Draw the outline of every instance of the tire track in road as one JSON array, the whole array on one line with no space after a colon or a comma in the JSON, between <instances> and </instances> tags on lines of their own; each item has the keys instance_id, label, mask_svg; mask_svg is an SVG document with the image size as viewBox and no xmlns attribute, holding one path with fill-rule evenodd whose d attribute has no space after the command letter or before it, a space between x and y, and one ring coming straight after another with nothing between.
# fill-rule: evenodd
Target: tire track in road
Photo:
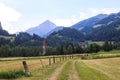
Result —
<instances>
[{"instance_id":1,"label":"tire track in road","mask_svg":"<svg viewBox=\"0 0 120 80\"><path fill-rule=\"evenodd\" d=\"M75 68L75 64L76 60L73 60L72 62L72 66L69 76L69 80L80 80L80 79Z\"/></svg>"}]
</instances>

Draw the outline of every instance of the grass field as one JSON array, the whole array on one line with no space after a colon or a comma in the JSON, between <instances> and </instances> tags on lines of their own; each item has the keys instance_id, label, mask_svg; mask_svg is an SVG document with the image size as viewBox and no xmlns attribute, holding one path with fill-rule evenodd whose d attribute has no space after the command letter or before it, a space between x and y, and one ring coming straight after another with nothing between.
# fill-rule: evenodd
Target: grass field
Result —
<instances>
[{"instance_id":1,"label":"grass field","mask_svg":"<svg viewBox=\"0 0 120 80\"><path fill-rule=\"evenodd\" d=\"M98 53L93 54L95 53L87 55L84 55L80 58L85 59L98 59L109 58L120 57L120 50L115 50L108 52L104 52L102 51Z\"/></svg>"},{"instance_id":2,"label":"grass field","mask_svg":"<svg viewBox=\"0 0 120 80\"><path fill-rule=\"evenodd\" d=\"M87 60L82 60L76 63L76 68L78 72L78 73L82 80L119 80L120 78L119 74L120 76L120 58L107 58L105 59L101 59Z\"/></svg>"},{"instance_id":3,"label":"grass field","mask_svg":"<svg viewBox=\"0 0 120 80\"><path fill-rule=\"evenodd\" d=\"M10 61L0 61L0 71L6 71L7 69L7 71L11 70L15 70L22 69L23 68L22 61L23 60L14 60ZM33 59L31 60L26 60L26 61L28 65L30 70L32 70L36 67L34 66L38 67L43 66L39 64L41 64L39 59ZM45 65L49 64L48 63L48 59L42 59L42 61L44 64Z\"/></svg>"},{"instance_id":4,"label":"grass field","mask_svg":"<svg viewBox=\"0 0 120 80\"><path fill-rule=\"evenodd\" d=\"M44 77L45 79L45 77L50 75L56 68L56 67L60 66L63 62L60 61L63 60L61 55L61 59L59 56L54 56L56 57L55 60L55 65L53 62L53 57L51 56L47 57L43 56L44 57L30 57L26 58L26 62L27 62L28 68L31 74L31 75L32 76L28 77L23 76L22 78L17 78L20 80L25 80L23 79L28 80L30 79L35 80L33 79L37 80L35 79L43 80ZM23 59L25 59L25 58L20 57L20 58L18 57L16 58L1 58L0 61L0 76L3 76L3 74L7 76L7 77L4 78L7 78L10 76L12 76L12 74L16 74L17 71L17 73L20 72L22 70L24 70L22 63ZM49 59L51 59L51 66L49 63ZM64 62L67 58L65 60L65 56L64 58ZM13 78L16 78L14 75ZM21 73L23 74L22 71ZM3 77L0 77L1 78L3 78Z\"/></svg>"},{"instance_id":5,"label":"grass field","mask_svg":"<svg viewBox=\"0 0 120 80\"><path fill-rule=\"evenodd\" d=\"M76 64L76 68L81 79L84 80L110 80L110 78L99 71L93 68L91 68L87 65L84 64L86 63L81 62L77 62Z\"/></svg>"},{"instance_id":6,"label":"grass field","mask_svg":"<svg viewBox=\"0 0 120 80\"><path fill-rule=\"evenodd\" d=\"M116 56L116 55L120 55L120 50L116 51L115 49L114 51L108 52L100 52L96 54L90 55L91 59L82 59L79 57L75 55L73 59L69 58L56 58L56 62L57 63L53 64L53 57L51 57L51 65L49 65L49 58L47 57L34 57L26 58L27 65L31 75L29 76L31 77L26 77L23 72L24 71L22 63L22 57L20 58L1 58L0 61L0 76L5 76L7 75L7 78L11 78L11 75L13 78L17 78L14 80L119 80L120 78L120 56ZM93 58L93 56L97 56L96 55L100 57ZM5 78L1 77L0 78L4 80L4 79ZM113 57L108 57L108 56L112 56ZM16 75L17 73L17 76L13 76ZM101 57L102 55L102 59ZM20 77L17 77L18 76Z\"/></svg>"},{"instance_id":7,"label":"grass field","mask_svg":"<svg viewBox=\"0 0 120 80\"><path fill-rule=\"evenodd\" d=\"M101 46L104 44L104 41L90 41L92 42L88 42L88 44L93 44L93 43L97 44Z\"/></svg>"},{"instance_id":8,"label":"grass field","mask_svg":"<svg viewBox=\"0 0 120 80\"><path fill-rule=\"evenodd\" d=\"M90 67L102 72L104 74L110 78L109 80L111 79L112 80L119 80L120 78L119 74L120 76L120 58L111 58L109 59L95 60L84 61L84 63Z\"/></svg>"},{"instance_id":9,"label":"grass field","mask_svg":"<svg viewBox=\"0 0 120 80\"><path fill-rule=\"evenodd\" d=\"M30 71L32 75L29 77L24 77L24 76L17 79L18 80L47 80L48 77L54 72L56 68L60 67L61 64L62 66L62 62L59 62L59 63L51 65L52 66L45 66L44 68L40 67L35 69L31 71Z\"/></svg>"},{"instance_id":10,"label":"grass field","mask_svg":"<svg viewBox=\"0 0 120 80\"><path fill-rule=\"evenodd\" d=\"M0 35L0 38L8 39L12 41L14 41L15 37L13 36L6 36Z\"/></svg>"}]
</instances>

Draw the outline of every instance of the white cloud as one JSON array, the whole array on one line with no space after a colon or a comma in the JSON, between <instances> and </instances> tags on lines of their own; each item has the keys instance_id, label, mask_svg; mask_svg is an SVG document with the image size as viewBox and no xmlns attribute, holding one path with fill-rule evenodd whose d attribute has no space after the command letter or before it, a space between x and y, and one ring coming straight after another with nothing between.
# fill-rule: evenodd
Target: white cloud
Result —
<instances>
[{"instance_id":1,"label":"white cloud","mask_svg":"<svg viewBox=\"0 0 120 80\"><path fill-rule=\"evenodd\" d=\"M62 19L56 19L52 21L58 26L63 26L68 27L77 22L79 20L73 17L72 18L64 19L66 18Z\"/></svg>"},{"instance_id":2,"label":"white cloud","mask_svg":"<svg viewBox=\"0 0 120 80\"><path fill-rule=\"evenodd\" d=\"M9 32L13 32L15 30L13 29L12 28L12 23L17 21L21 16L21 14L13 8L12 8L8 6L3 3L0 3L0 20L2 23L4 29L9 30Z\"/></svg>"},{"instance_id":3,"label":"white cloud","mask_svg":"<svg viewBox=\"0 0 120 80\"><path fill-rule=\"evenodd\" d=\"M80 20L82 20L88 17L85 16L88 15L84 12L80 12L79 17Z\"/></svg>"},{"instance_id":4,"label":"white cloud","mask_svg":"<svg viewBox=\"0 0 120 80\"><path fill-rule=\"evenodd\" d=\"M105 14L116 13L120 11L120 9L112 8L105 8L101 9L93 8L89 8L89 12L93 14L98 14L102 13Z\"/></svg>"},{"instance_id":5,"label":"white cloud","mask_svg":"<svg viewBox=\"0 0 120 80\"><path fill-rule=\"evenodd\" d=\"M61 26L63 26L68 27L80 21L88 18L102 13L105 14L116 13L120 11L120 9L112 8L104 8L100 9L96 8L90 8L88 9L84 12L80 12L80 13L70 17L71 18L62 18L64 19L60 18L62 19L57 18L59 19L54 19L53 21L56 25Z\"/></svg>"},{"instance_id":6,"label":"white cloud","mask_svg":"<svg viewBox=\"0 0 120 80\"><path fill-rule=\"evenodd\" d=\"M58 19L54 19L53 22L58 26L62 26L69 27L78 22L86 18L86 14L84 12L80 12L79 15L74 15L69 18Z\"/></svg>"}]
</instances>

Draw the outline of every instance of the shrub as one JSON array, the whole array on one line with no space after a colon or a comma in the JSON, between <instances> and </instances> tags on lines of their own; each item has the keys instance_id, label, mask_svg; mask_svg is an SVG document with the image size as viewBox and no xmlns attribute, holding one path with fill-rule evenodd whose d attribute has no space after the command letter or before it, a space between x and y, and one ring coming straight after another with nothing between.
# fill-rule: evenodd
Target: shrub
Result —
<instances>
[{"instance_id":1,"label":"shrub","mask_svg":"<svg viewBox=\"0 0 120 80\"><path fill-rule=\"evenodd\" d=\"M0 79L12 79L17 78L21 76L24 76L25 74L26 73L22 70L18 70L16 71L4 71L0 72Z\"/></svg>"}]
</instances>

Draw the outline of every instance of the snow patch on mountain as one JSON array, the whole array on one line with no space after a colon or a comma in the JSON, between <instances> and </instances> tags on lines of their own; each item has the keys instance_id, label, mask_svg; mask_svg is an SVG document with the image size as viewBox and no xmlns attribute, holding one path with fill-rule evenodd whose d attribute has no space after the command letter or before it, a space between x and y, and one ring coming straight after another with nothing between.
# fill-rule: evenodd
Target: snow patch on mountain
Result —
<instances>
[{"instance_id":1,"label":"snow patch on mountain","mask_svg":"<svg viewBox=\"0 0 120 80\"><path fill-rule=\"evenodd\" d=\"M93 28L97 28L102 26L102 24L96 24L98 25L94 25Z\"/></svg>"}]
</instances>

